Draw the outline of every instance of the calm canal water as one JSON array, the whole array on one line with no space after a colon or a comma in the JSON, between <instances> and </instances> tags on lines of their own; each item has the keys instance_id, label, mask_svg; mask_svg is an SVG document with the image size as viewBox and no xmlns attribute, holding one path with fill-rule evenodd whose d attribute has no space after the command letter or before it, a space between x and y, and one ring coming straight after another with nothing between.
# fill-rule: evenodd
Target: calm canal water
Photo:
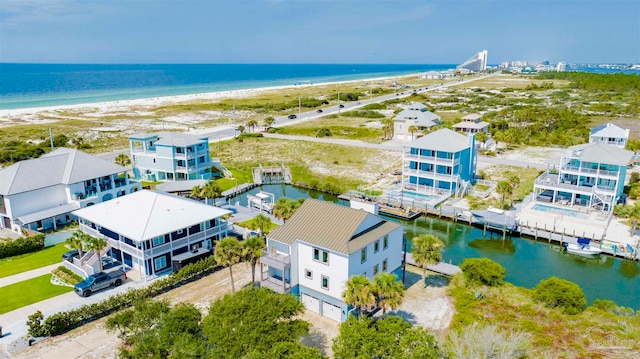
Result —
<instances>
[{"instance_id":1,"label":"calm canal water","mask_svg":"<svg viewBox=\"0 0 640 359\"><path fill-rule=\"evenodd\" d=\"M460 265L465 258L484 257L492 259L506 268L506 280L516 285L531 288L537 285L540 280L555 276L569 280L580 285L584 291L590 304L596 299L610 299L621 305L640 310L640 263L603 255L598 258L588 258L562 253L560 246L517 237L509 238L503 241L501 235L488 233L483 239L482 229L429 217L421 217L413 221L402 221L388 218L401 223L404 227L408 240L420 234L433 234L443 239L446 248L443 254L444 261ZM272 193L278 198L285 196L291 198L313 198L348 205L346 201L340 200L335 196L319 192L286 185L266 185L254 189L248 193L254 194L261 190ZM231 200L233 204L238 200L242 206L247 206L246 193Z\"/></svg>"}]
</instances>

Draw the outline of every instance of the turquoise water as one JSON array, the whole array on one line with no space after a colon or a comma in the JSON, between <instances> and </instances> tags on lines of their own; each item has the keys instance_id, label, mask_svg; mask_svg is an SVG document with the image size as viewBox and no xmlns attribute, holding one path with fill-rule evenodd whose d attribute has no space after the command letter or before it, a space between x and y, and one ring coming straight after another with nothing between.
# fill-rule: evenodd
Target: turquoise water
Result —
<instances>
[{"instance_id":1,"label":"turquoise water","mask_svg":"<svg viewBox=\"0 0 640 359\"><path fill-rule=\"evenodd\" d=\"M368 78L393 76L435 70L443 70L454 68L453 64L431 65L392 65L334 64L330 65L310 64L219 64L163 65L99 65L77 64L12 64L0 63L0 109L4 109L64 105L145 98L286 85L294 85L363 79Z\"/></svg>"},{"instance_id":2,"label":"turquoise water","mask_svg":"<svg viewBox=\"0 0 640 359\"><path fill-rule=\"evenodd\" d=\"M446 245L443 255L445 261L458 265L466 258L483 257L489 258L499 263L507 269L506 280L516 285L530 288L536 286L539 281L554 276L560 277L577 283L582 287L590 303L595 299L610 299L621 305L640 309L640 270L640 263L602 255L597 258L586 258L564 253L559 246L517 237L502 240L502 236L489 233L483 238L481 229L462 224L445 221L430 217L422 217L412 221L400 221L396 219L388 218L403 225L410 249L410 239L421 234L433 234L443 239ZM348 203L328 194L285 185L266 185L254 189L248 193L254 194L261 190L273 193L276 198L284 196L291 198L314 198L348 205ZM246 193L233 201L239 200L241 204L246 206Z\"/></svg>"},{"instance_id":3,"label":"turquoise water","mask_svg":"<svg viewBox=\"0 0 640 359\"><path fill-rule=\"evenodd\" d=\"M532 209L538 211L554 213L565 215L577 218L585 219L590 218L588 214L573 210L569 209L553 207L545 205L539 204L535 204Z\"/></svg>"}]
</instances>

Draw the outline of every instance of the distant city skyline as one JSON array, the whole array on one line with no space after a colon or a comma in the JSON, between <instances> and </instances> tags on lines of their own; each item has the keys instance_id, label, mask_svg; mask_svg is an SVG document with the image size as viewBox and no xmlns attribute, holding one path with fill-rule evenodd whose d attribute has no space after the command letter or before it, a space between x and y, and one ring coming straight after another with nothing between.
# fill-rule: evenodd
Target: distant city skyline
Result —
<instances>
[{"instance_id":1,"label":"distant city skyline","mask_svg":"<svg viewBox=\"0 0 640 359\"><path fill-rule=\"evenodd\" d=\"M236 0L135 1L31 0L2 0L0 4L0 62L65 63L256 63L460 64L479 51L487 48L489 64L518 60L578 63L640 63L640 2L628 0L599 1L539 0L506 1L486 0L471 1L363 0Z\"/></svg>"}]
</instances>

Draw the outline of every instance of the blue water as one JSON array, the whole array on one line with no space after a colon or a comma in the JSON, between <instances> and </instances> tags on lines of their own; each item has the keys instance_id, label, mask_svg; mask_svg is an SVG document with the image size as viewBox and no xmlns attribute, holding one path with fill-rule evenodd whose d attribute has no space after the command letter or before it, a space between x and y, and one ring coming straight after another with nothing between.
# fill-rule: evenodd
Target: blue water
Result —
<instances>
[{"instance_id":1,"label":"blue water","mask_svg":"<svg viewBox=\"0 0 640 359\"><path fill-rule=\"evenodd\" d=\"M326 65L312 64L251 64L127 65L51 64L14 64L0 63L0 109L8 109L77 104L190 94L219 91L288 85L354 80L369 78L392 76L435 70L455 69L455 65L384 65L330 64Z\"/></svg>"},{"instance_id":2,"label":"blue water","mask_svg":"<svg viewBox=\"0 0 640 359\"><path fill-rule=\"evenodd\" d=\"M548 212L571 216L572 217L585 219L590 218L588 214L573 210L569 209L555 207L537 204L531 209L543 212Z\"/></svg>"}]
</instances>

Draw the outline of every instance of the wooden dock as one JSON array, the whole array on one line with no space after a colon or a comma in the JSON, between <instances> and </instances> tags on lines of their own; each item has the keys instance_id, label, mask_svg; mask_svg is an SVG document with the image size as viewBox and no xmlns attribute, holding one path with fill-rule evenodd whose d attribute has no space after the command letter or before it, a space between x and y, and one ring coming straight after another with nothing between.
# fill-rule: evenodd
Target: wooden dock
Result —
<instances>
[{"instance_id":1,"label":"wooden dock","mask_svg":"<svg viewBox=\"0 0 640 359\"><path fill-rule=\"evenodd\" d=\"M449 263L441 262L434 265L427 266L427 270L448 276L452 276L459 273L462 273L462 270L457 266ZM406 253L406 263L412 265L417 266L413 257L411 253Z\"/></svg>"},{"instance_id":2,"label":"wooden dock","mask_svg":"<svg viewBox=\"0 0 640 359\"><path fill-rule=\"evenodd\" d=\"M261 164L257 167L252 168L253 179L254 183L258 185L267 184L290 184L292 179L291 172L289 168L283 165L279 166L275 166L263 167Z\"/></svg>"},{"instance_id":3,"label":"wooden dock","mask_svg":"<svg viewBox=\"0 0 640 359\"><path fill-rule=\"evenodd\" d=\"M244 183L239 185L228 190L222 192L221 197L225 197L225 200L236 196L243 193L247 192L252 189L256 187L257 187L257 185L253 183Z\"/></svg>"},{"instance_id":4,"label":"wooden dock","mask_svg":"<svg viewBox=\"0 0 640 359\"><path fill-rule=\"evenodd\" d=\"M413 220L421 216L423 214L418 211L413 211L408 209L404 209L392 207L381 205L379 205L378 210L380 214L400 219L407 220Z\"/></svg>"}]
</instances>

